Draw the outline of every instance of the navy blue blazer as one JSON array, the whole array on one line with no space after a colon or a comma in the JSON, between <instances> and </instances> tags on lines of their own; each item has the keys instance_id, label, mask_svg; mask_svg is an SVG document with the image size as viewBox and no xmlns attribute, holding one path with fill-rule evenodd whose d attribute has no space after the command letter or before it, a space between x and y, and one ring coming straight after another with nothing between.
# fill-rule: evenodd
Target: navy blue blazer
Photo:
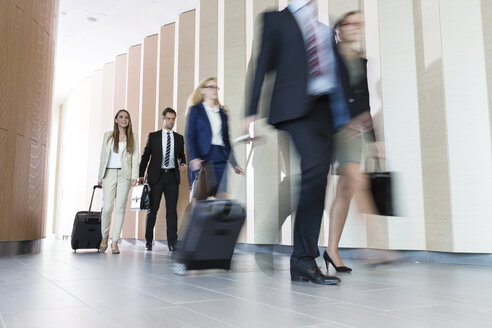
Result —
<instances>
[{"instance_id":1,"label":"navy blue blazer","mask_svg":"<svg viewBox=\"0 0 492 328\"><path fill-rule=\"evenodd\" d=\"M211 125L204 106L202 103L198 105L190 107L187 117L186 130L185 136L186 140L186 145L189 161L198 158L204 159L209 152L212 144L212 132ZM222 138L224 143L227 156L229 161L233 167L238 166L230 143L228 127L228 118L223 108L220 108L219 112L222 122Z\"/></svg>"}]
</instances>

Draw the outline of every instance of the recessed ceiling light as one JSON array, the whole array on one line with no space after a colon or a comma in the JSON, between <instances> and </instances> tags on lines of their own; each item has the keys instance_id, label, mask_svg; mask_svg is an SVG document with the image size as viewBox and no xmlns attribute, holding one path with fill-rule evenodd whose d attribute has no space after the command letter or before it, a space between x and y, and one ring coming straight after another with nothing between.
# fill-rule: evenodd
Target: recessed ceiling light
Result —
<instances>
[{"instance_id":1,"label":"recessed ceiling light","mask_svg":"<svg viewBox=\"0 0 492 328\"><path fill-rule=\"evenodd\" d=\"M92 22L96 22L97 20L97 18L93 17L87 17L87 21Z\"/></svg>"}]
</instances>

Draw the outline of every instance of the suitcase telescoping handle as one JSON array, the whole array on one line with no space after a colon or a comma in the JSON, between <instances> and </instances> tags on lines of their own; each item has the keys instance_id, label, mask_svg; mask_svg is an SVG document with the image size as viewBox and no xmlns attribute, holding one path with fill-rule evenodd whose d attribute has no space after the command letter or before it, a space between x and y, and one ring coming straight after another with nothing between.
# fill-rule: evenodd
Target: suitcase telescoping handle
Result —
<instances>
[{"instance_id":1,"label":"suitcase telescoping handle","mask_svg":"<svg viewBox=\"0 0 492 328\"><path fill-rule=\"evenodd\" d=\"M96 185L93 186L93 190L91 198L91 200L89 208L89 213L91 210L91 209L93 201L94 194L96 189L102 189L102 186L100 186L96 184Z\"/></svg>"}]
</instances>

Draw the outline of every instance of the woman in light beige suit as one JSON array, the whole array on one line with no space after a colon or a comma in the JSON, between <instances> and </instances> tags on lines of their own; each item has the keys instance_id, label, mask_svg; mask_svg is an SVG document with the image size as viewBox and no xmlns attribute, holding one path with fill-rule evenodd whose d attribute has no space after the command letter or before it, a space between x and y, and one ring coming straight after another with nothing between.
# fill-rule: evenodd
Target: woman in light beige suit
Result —
<instances>
[{"instance_id":1,"label":"woman in light beige suit","mask_svg":"<svg viewBox=\"0 0 492 328\"><path fill-rule=\"evenodd\" d=\"M139 168L139 151L138 147L139 143L137 135L133 134L130 115L126 110L122 109L115 114L113 131L106 132L103 139L100 160L98 183L103 188L103 208L101 220L101 224L102 240L100 246L100 251L104 252L108 246L109 231L111 223L111 217L114 206L115 208L115 221L113 227L112 246L112 254L119 254L118 241L120 237L124 219L127 200L130 186L135 186L138 178Z\"/></svg>"}]
</instances>

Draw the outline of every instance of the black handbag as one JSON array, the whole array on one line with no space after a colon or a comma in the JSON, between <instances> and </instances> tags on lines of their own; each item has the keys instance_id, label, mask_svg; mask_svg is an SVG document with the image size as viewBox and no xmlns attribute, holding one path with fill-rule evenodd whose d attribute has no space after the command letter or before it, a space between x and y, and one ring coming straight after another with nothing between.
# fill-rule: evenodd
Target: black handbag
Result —
<instances>
[{"instance_id":1,"label":"black handbag","mask_svg":"<svg viewBox=\"0 0 492 328\"><path fill-rule=\"evenodd\" d=\"M368 172L367 175L370 181L370 190L374 200L379 215L386 216L397 216L395 212L394 202L393 195L393 191L394 173L387 171L382 171L381 166L378 159L377 161L377 170L374 172Z\"/></svg>"},{"instance_id":2,"label":"black handbag","mask_svg":"<svg viewBox=\"0 0 492 328\"><path fill-rule=\"evenodd\" d=\"M132 191L131 202L130 208L134 211L145 210L151 209L150 208L150 199L149 195L150 187L146 184L142 185L139 185L134 187Z\"/></svg>"},{"instance_id":3,"label":"black handbag","mask_svg":"<svg viewBox=\"0 0 492 328\"><path fill-rule=\"evenodd\" d=\"M145 184L143 188L140 203L140 210L149 210L150 208L149 185Z\"/></svg>"}]
</instances>

